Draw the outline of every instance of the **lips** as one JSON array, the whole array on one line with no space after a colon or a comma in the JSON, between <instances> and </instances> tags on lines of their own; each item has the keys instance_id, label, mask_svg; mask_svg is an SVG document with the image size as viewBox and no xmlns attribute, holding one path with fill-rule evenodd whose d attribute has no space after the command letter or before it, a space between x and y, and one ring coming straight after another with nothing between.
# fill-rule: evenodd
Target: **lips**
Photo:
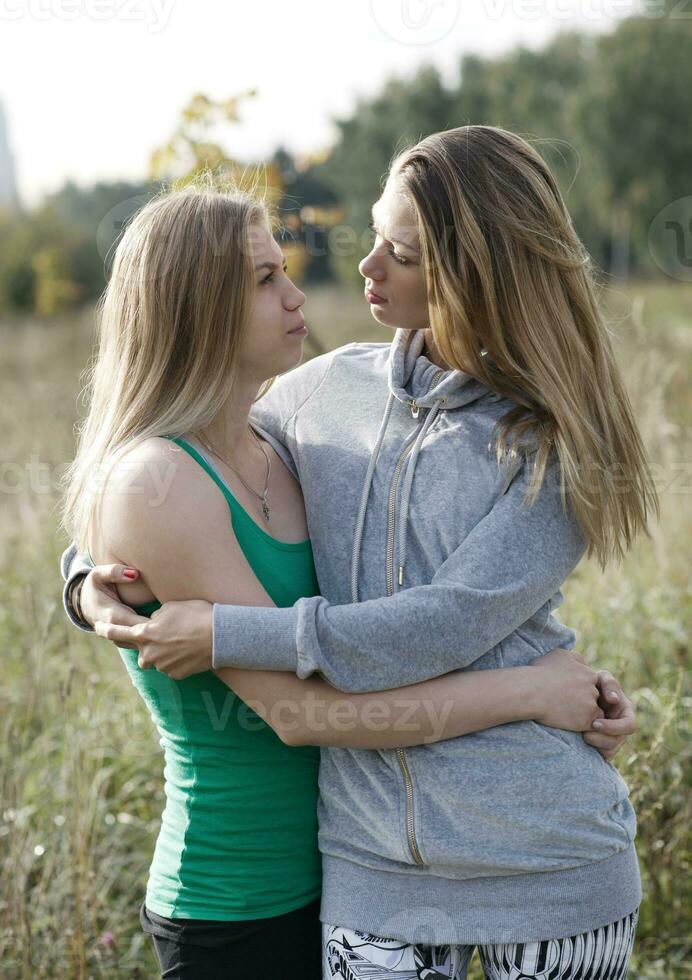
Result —
<instances>
[{"instance_id":1,"label":"lips","mask_svg":"<svg viewBox=\"0 0 692 980\"><path fill-rule=\"evenodd\" d=\"M307 335L308 331L304 321L298 325L298 326L287 332L288 334L293 335Z\"/></svg>"},{"instance_id":2,"label":"lips","mask_svg":"<svg viewBox=\"0 0 692 980\"><path fill-rule=\"evenodd\" d=\"M365 291L365 297L368 302L374 305L380 305L388 301L382 297L378 294L371 290L366 288Z\"/></svg>"}]
</instances>

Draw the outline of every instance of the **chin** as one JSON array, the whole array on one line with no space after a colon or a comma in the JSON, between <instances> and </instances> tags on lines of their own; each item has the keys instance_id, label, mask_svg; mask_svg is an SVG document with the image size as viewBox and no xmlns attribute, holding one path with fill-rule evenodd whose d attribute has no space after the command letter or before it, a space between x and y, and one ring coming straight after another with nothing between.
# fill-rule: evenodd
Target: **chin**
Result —
<instances>
[{"instance_id":1,"label":"chin","mask_svg":"<svg viewBox=\"0 0 692 980\"><path fill-rule=\"evenodd\" d=\"M398 325L391 322L391 320L380 311L375 308L375 306L371 306L370 311L373 318L379 323L392 329L397 329Z\"/></svg>"},{"instance_id":2,"label":"chin","mask_svg":"<svg viewBox=\"0 0 692 980\"><path fill-rule=\"evenodd\" d=\"M413 324L405 322L392 322L391 317L386 317L372 309L371 310L374 319L375 319L382 325L395 331L401 329L412 332L421 329L425 329L425 327L418 324Z\"/></svg>"},{"instance_id":3,"label":"chin","mask_svg":"<svg viewBox=\"0 0 692 980\"><path fill-rule=\"evenodd\" d=\"M283 373L297 366L302 362L304 350L304 342L301 342L294 354L288 355L285 359L286 362L279 373Z\"/></svg>"}]
</instances>

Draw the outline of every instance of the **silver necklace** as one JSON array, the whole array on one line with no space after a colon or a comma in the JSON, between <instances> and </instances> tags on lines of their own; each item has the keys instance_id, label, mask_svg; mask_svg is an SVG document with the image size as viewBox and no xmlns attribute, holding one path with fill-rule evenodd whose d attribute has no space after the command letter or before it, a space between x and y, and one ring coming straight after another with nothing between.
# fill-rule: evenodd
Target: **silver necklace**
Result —
<instances>
[{"instance_id":1,"label":"silver necklace","mask_svg":"<svg viewBox=\"0 0 692 980\"><path fill-rule=\"evenodd\" d=\"M270 518L270 511L267 498L271 468L271 462L267 453L257 437L251 426L247 426L254 441L264 456L267 464L265 483L263 492L260 493L248 484L244 479L240 472L227 460L221 456L198 435L199 440L204 447L232 470L237 475L244 487L260 500L260 506L262 514L267 523Z\"/></svg>"}]
</instances>

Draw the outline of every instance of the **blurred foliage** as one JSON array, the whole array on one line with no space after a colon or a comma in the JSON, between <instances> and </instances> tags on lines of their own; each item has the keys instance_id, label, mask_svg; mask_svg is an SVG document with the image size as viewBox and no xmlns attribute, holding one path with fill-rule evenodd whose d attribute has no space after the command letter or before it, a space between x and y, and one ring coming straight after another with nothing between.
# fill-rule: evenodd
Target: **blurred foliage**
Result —
<instances>
[{"instance_id":1,"label":"blurred foliage","mask_svg":"<svg viewBox=\"0 0 692 980\"><path fill-rule=\"evenodd\" d=\"M225 100L213 100L201 93L195 94L180 113L177 127L167 143L153 152L150 161L151 176L155 179L177 177L181 178L192 177L203 170L224 171L230 176L236 169L237 163L228 156L221 144L212 140L213 132L225 124L239 123L241 103L256 96L255 90L249 90L239 95Z\"/></svg>"},{"instance_id":2,"label":"blurred foliage","mask_svg":"<svg viewBox=\"0 0 692 980\"><path fill-rule=\"evenodd\" d=\"M89 189L81 189L69 181L61 190L49 196L31 212L0 211L0 312L31 313L48 316L97 298L105 284L104 265L109 248L119 233L119 228L106 231L105 226L114 210L123 212L129 206L130 214L158 189L155 184L120 182L112 184L100 183Z\"/></svg>"}]
</instances>

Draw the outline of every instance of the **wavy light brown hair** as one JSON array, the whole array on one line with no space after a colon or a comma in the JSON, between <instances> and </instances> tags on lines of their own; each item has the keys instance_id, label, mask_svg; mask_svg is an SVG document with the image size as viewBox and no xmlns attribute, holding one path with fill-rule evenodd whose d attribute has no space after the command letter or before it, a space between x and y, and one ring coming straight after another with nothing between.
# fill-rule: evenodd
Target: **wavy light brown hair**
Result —
<instances>
[{"instance_id":1,"label":"wavy light brown hair","mask_svg":"<svg viewBox=\"0 0 692 980\"><path fill-rule=\"evenodd\" d=\"M603 568L612 557L620 561L640 531L647 533L648 511L660 509L644 448L596 298L595 277L587 252L577 236L555 180L544 160L523 138L499 128L473 125L433 134L394 159L389 179L396 180L416 212L434 344L447 363L481 380L493 390L518 404L497 423L497 461L530 449L534 468L526 500L529 504L539 492L552 460L558 461L563 505L569 500L588 543L587 555L595 554Z\"/></svg>"},{"instance_id":2,"label":"wavy light brown hair","mask_svg":"<svg viewBox=\"0 0 692 980\"><path fill-rule=\"evenodd\" d=\"M267 208L256 192L232 187L223 188L213 174L206 172L179 189L165 190L147 203L130 221L116 249L111 275L97 307L97 354L88 370L84 394L89 406L87 416L78 427L78 452L66 475L62 523L68 533L85 551L100 495L98 488L117 460L136 445L151 437L202 431L216 419L226 403L237 375L239 356L249 317L254 275L250 241L250 226L271 223Z\"/></svg>"}]
</instances>

